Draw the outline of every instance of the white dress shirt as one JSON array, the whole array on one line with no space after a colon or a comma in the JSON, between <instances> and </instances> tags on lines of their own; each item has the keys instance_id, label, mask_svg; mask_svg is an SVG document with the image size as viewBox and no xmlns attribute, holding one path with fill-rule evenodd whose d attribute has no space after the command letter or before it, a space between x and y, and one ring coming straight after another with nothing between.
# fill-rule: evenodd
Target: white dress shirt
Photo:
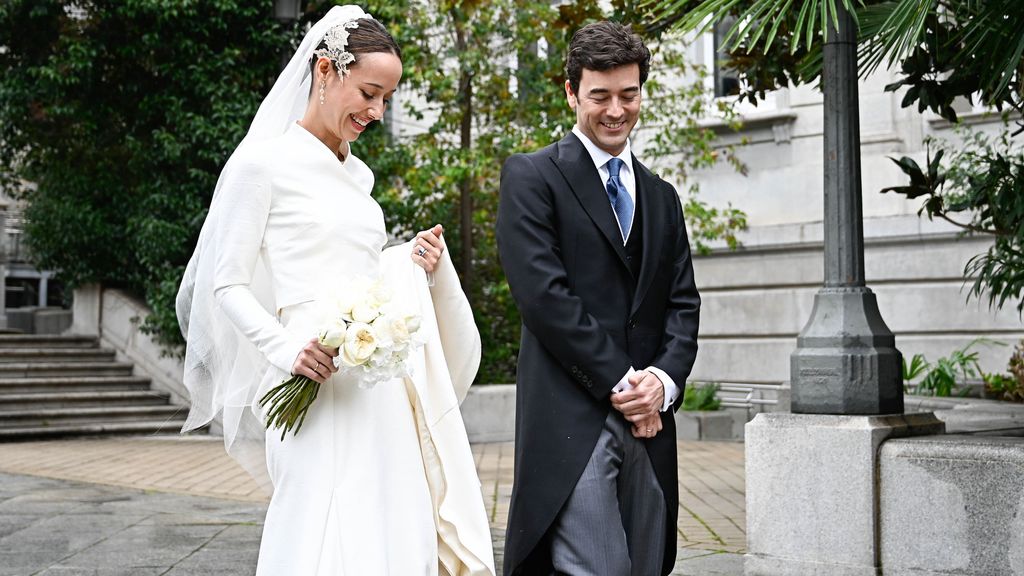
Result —
<instances>
[{"instance_id":1,"label":"white dress shirt","mask_svg":"<svg viewBox=\"0 0 1024 576\"><path fill-rule=\"evenodd\" d=\"M578 126L573 127L573 133L581 140L591 157L600 176L602 183L606 184L609 178L609 171L607 163L614 156L598 147L581 131ZM630 141L628 138L624 148L616 157L624 162L619 174L620 181L632 198L634 207L636 206L636 179L633 171ZM672 378L662 370L654 366L649 366L646 370L654 374L661 382L664 388L664 401L661 411L667 411L679 396L679 389ZM636 371L632 366L613 388L612 393L622 392L633 388L628 380ZM630 228L635 220L635 210L634 210ZM623 243L628 239L624 234Z\"/></svg>"}]
</instances>

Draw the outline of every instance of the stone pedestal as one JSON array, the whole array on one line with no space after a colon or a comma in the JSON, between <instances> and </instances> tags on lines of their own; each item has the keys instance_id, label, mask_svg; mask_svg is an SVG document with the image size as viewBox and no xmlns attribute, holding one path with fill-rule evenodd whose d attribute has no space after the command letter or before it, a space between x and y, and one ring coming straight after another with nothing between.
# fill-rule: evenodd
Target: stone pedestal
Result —
<instances>
[{"instance_id":1,"label":"stone pedestal","mask_svg":"<svg viewBox=\"0 0 1024 576\"><path fill-rule=\"evenodd\" d=\"M66 332L71 335L92 336L99 337L101 333L102 309L102 287L97 284L88 284L75 289L73 294L72 317L72 325Z\"/></svg>"},{"instance_id":2,"label":"stone pedestal","mask_svg":"<svg viewBox=\"0 0 1024 576\"><path fill-rule=\"evenodd\" d=\"M468 437L471 443L486 442L506 442L514 440L516 399L516 388L514 384L489 384L471 386L466 397L461 405L461 410Z\"/></svg>"},{"instance_id":3,"label":"stone pedestal","mask_svg":"<svg viewBox=\"0 0 1024 576\"><path fill-rule=\"evenodd\" d=\"M1024 576L1024 495L1020 489L1024 480L1024 437L962 436L951 435L897 440L885 443L880 453L881 556L886 576L922 576L952 574L967 576Z\"/></svg>"},{"instance_id":4,"label":"stone pedestal","mask_svg":"<svg viewBox=\"0 0 1024 576\"><path fill-rule=\"evenodd\" d=\"M745 563L746 575L786 576L828 574L832 576L876 576L880 574L878 454L881 443L888 438L942 433L945 425L931 413L878 416L853 416L762 413L746 426L746 503L748 552Z\"/></svg>"},{"instance_id":5,"label":"stone pedestal","mask_svg":"<svg viewBox=\"0 0 1024 576\"><path fill-rule=\"evenodd\" d=\"M903 413L903 397L900 353L895 346L895 338L880 315L874 293L865 287L825 288L816 294L811 318L798 337L798 349L791 355L792 411L802 413L847 414L870 415Z\"/></svg>"}]
</instances>

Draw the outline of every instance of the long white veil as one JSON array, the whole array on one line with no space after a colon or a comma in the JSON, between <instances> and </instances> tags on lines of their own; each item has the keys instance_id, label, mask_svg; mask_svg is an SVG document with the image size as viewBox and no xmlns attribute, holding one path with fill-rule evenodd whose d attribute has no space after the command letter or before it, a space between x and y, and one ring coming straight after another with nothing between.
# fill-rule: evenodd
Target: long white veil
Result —
<instances>
[{"instance_id":1,"label":"long white veil","mask_svg":"<svg viewBox=\"0 0 1024 576\"><path fill-rule=\"evenodd\" d=\"M218 203L220 189L233 168L233 162L238 150L253 143L279 136L304 115L310 89L309 61L326 33L334 26L369 16L358 5L335 6L309 30L259 108L246 135L228 160L219 178L195 251L188 264L176 300L177 317L186 343L184 366L184 383L191 396L191 410L182 431L186 432L209 424L221 413L225 448L250 474L270 490L264 451L264 428L253 408L256 390L269 365L265 358L234 326L219 308L214 297L214 267L218 247L209 241L222 215ZM276 309L269 276L265 264L259 259L250 287L257 299L272 315Z\"/></svg>"}]
</instances>

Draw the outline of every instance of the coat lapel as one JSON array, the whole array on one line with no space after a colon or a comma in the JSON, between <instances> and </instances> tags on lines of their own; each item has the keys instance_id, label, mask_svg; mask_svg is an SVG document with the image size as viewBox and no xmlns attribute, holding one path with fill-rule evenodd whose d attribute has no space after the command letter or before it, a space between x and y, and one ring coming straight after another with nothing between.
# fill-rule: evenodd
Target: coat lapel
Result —
<instances>
[{"instance_id":1,"label":"coat lapel","mask_svg":"<svg viewBox=\"0 0 1024 576\"><path fill-rule=\"evenodd\" d=\"M558 156L552 160L587 213L612 247L622 264L628 268L625 250L619 228L603 185L595 168L593 161L583 145L575 134L570 133L558 143Z\"/></svg>"},{"instance_id":2,"label":"coat lapel","mask_svg":"<svg viewBox=\"0 0 1024 576\"><path fill-rule=\"evenodd\" d=\"M642 216L643 237L642 258L640 273L631 309L631 315L636 312L643 300L656 272L662 247L663 234L660 226L663 221L663 210L668 209L659 204L660 197L657 192L657 181L654 176L633 157L633 166L636 183L636 191Z\"/></svg>"}]
</instances>

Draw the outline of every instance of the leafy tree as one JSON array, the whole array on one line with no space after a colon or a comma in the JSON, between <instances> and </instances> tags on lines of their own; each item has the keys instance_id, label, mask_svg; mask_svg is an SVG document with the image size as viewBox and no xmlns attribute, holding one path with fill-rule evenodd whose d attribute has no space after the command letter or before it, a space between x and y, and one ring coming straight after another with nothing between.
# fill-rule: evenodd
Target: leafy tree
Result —
<instances>
[{"instance_id":1,"label":"leafy tree","mask_svg":"<svg viewBox=\"0 0 1024 576\"><path fill-rule=\"evenodd\" d=\"M931 219L940 218L972 234L987 234L994 237L994 242L987 251L971 258L966 265L965 274L971 281L970 295L980 298L987 296L990 306L1000 308L1008 302L1014 302L1018 311L1024 313L1024 163L1024 148L1010 137L1008 125L1004 125L1004 129L994 136L960 127L961 141L955 143L933 138L928 139L929 151L926 166L922 168L913 158L905 157L894 161L911 180L907 185L884 188L882 192L895 192L911 199L922 198L923 202L920 212ZM943 157L949 159L943 167Z\"/></svg>"},{"instance_id":2,"label":"leafy tree","mask_svg":"<svg viewBox=\"0 0 1024 576\"><path fill-rule=\"evenodd\" d=\"M575 120L564 99L564 56L572 33L587 22L609 17L628 22L637 18L635 7L625 2L613 2L613 13L605 13L597 0L582 0L557 6L543 0L499 0L495 1L383 2L369 10L390 20L403 51L404 76L402 90L420 97L403 102L418 119L434 119L427 131L393 138L375 138L364 155L379 175L377 196L384 206L393 234L403 237L436 221L448 224L448 244L458 266L482 334L484 358L479 380L486 382L512 382L518 348L520 319L498 261L494 231L500 168L507 157L515 152L534 151L568 133ZM654 44L658 60L651 69L662 78L695 77L692 83L667 82L653 78L644 89L649 102L644 123L651 126L651 154L661 159L667 175L683 181L690 170L707 167L724 158L741 168L729 149L715 150L712 132L696 123L707 111L702 80L675 45L676 37ZM713 208L700 200L696 186L688 187L685 205L686 215L697 250L707 251L707 243L721 238L735 247L736 231L745 227L745 215L735 208Z\"/></svg>"},{"instance_id":3,"label":"leafy tree","mask_svg":"<svg viewBox=\"0 0 1024 576\"><path fill-rule=\"evenodd\" d=\"M285 26L271 19L271 1L174 2L167 0L12 0L0 6L0 56L5 72L0 82L0 170L7 190L15 190L29 203L26 234L37 265L56 270L69 286L92 282L125 288L143 297L153 311L146 327L171 348L181 343L173 306L182 272L195 243L220 170L273 81L282 56L301 37L305 25L324 14L334 2L307 1L301 21ZM511 382L518 348L519 318L497 259L493 225L501 163L511 153L536 150L562 136L574 122L565 101L563 59L572 32L584 23L607 16L597 0L579 0L558 6L539 0L377 0L365 7L392 30L403 49L405 74L400 88L407 111L429 127L418 132L375 126L361 137L354 149L376 171L377 191L393 238L404 238L437 222L445 224L448 244L473 305L484 346L481 382ZM654 145L665 156L667 171L701 168L730 153L712 148L710 132L689 121L677 126L671 113L651 120ZM697 246L720 237L732 238L744 221L741 211L713 209L701 202L693 188L685 205ZM699 93L693 87L651 83L649 98L682 117L696 110ZM627 22L637 17L632 4L614 2L614 16ZM665 65L684 71L678 58Z\"/></svg>"},{"instance_id":4,"label":"leafy tree","mask_svg":"<svg viewBox=\"0 0 1024 576\"><path fill-rule=\"evenodd\" d=\"M858 25L858 45L861 74L866 75L883 65L895 70L899 79L886 87L886 91L906 90L901 105L931 110L954 123L958 120L953 104L961 98L1015 114L1016 130L1007 125L995 140L967 132L967 143L957 150L933 140L938 152L923 169L909 156L896 161L911 178L910 184L883 190L925 200L921 213L948 220L970 232L992 234L996 240L990 250L969 260L964 274L973 280L970 295L984 297L996 308L1015 300L1018 311L1024 312L1024 208L1020 186L1024 172L1024 157L1011 138L1024 130L1024 27L1019 26L1019 0L771 0L672 0L668 2L645 1L649 26L655 29L701 30L729 15L737 18L725 41L730 51L727 66L741 73L746 81L741 96L755 104L768 89L819 81L822 67L822 45L841 5L852 12ZM945 151L952 162L947 171L940 161Z\"/></svg>"},{"instance_id":5,"label":"leafy tree","mask_svg":"<svg viewBox=\"0 0 1024 576\"><path fill-rule=\"evenodd\" d=\"M10 0L0 5L0 62L4 71L0 83L0 185L27 202L25 233L32 257L39 268L58 270L60 278L71 287L92 282L124 288L142 296L154 312L150 325L165 344L181 342L173 310L174 296L224 160L241 137L275 73L289 35L270 16L270 3L226 0L215 2L175 2L159 0Z\"/></svg>"}]
</instances>

